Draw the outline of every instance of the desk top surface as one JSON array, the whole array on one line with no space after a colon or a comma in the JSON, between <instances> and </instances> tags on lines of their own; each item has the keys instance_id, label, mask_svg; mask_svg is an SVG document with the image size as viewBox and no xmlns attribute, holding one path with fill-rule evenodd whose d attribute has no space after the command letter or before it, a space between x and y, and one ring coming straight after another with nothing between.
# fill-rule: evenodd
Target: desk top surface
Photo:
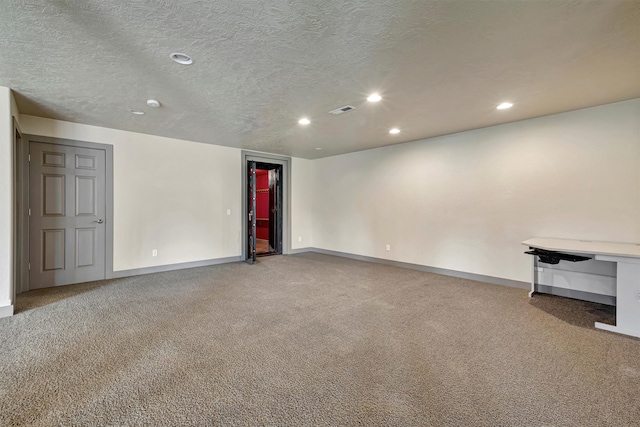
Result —
<instances>
[{"instance_id":1,"label":"desk top surface","mask_svg":"<svg viewBox=\"0 0 640 427\"><path fill-rule=\"evenodd\" d=\"M532 238L522 242L523 245L552 251L602 255L612 255L616 256L640 258L640 245L631 243L602 242L598 241L576 240L549 238Z\"/></svg>"}]
</instances>

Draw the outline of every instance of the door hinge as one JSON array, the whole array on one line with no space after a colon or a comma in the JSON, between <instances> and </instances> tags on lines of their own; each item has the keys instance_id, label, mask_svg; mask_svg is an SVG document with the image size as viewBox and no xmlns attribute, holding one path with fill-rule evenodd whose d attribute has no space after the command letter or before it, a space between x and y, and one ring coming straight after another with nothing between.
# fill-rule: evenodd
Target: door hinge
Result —
<instances>
[{"instance_id":1,"label":"door hinge","mask_svg":"<svg viewBox=\"0 0 640 427\"><path fill-rule=\"evenodd\" d=\"M31 266L29 262L28 264L28 271L32 270L31 269Z\"/></svg>"},{"instance_id":2,"label":"door hinge","mask_svg":"<svg viewBox=\"0 0 640 427\"><path fill-rule=\"evenodd\" d=\"M31 157L29 152L28 157L28 161L30 162L31 161Z\"/></svg>"},{"instance_id":3,"label":"door hinge","mask_svg":"<svg viewBox=\"0 0 640 427\"><path fill-rule=\"evenodd\" d=\"M31 208L29 208L28 211L28 216L31 216Z\"/></svg>"}]
</instances>

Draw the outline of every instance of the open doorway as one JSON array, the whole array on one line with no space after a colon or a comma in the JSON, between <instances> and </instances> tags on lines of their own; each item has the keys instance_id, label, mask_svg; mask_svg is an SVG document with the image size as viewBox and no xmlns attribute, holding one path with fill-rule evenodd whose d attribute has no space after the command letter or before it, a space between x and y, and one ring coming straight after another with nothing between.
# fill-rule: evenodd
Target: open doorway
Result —
<instances>
[{"instance_id":1,"label":"open doorway","mask_svg":"<svg viewBox=\"0 0 640 427\"><path fill-rule=\"evenodd\" d=\"M260 153L243 152L243 209L244 213L243 228L244 241L243 248L243 259L250 263L255 262L258 257L283 254L288 253L289 247L288 241L290 233L289 226L289 206L288 202L289 194L288 178L290 174L290 159L285 157Z\"/></svg>"},{"instance_id":2,"label":"open doorway","mask_svg":"<svg viewBox=\"0 0 640 427\"><path fill-rule=\"evenodd\" d=\"M247 168L249 174L248 179L248 198L249 213L248 217L249 225L248 251L252 262L258 256L262 256L282 254L282 219L283 215L282 202L283 197L282 190L282 184L283 166L279 164L252 161L248 161Z\"/></svg>"}]
</instances>

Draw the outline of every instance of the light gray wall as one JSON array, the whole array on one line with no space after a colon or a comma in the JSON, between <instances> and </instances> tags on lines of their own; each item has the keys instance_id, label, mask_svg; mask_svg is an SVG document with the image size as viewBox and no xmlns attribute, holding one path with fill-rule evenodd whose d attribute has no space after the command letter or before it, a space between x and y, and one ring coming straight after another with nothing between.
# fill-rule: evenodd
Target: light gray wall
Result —
<instances>
[{"instance_id":1,"label":"light gray wall","mask_svg":"<svg viewBox=\"0 0 640 427\"><path fill-rule=\"evenodd\" d=\"M131 270L165 265L240 256L240 150L231 148L60 121L29 116L21 116L23 133L107 144L113 145L114 161L114 271ZM152 249L159 251L157 257L152 256ZM227 209L231 209L231 215L227 215Z\"/></svg>"},{"instance_id":2,"label":"light gray wall","mask_svg":"<svg viewBox=\"0 0 640 427\"><path fill-rule=\"evenodd\" d=\"M629 101L393 146L316 160L313 169L313 247L519 281L529 281L531 260L523 252L520 241L536 236L640 243L640 99ZM385 251L385 244L391 244L391 251Z\"/></svg>"},{"instance_id":3,"label":"light gray wall","mask_svg":"<svg viewBox=\"0 0 640 427\"><path fill-rule=\"evenodd\" d=\"M314 168L315 162L311 160L296 158L292 158L292 212L294 212L291 219L292 225L291 248L294 249L304 248L313 246L313 200L315 196L314 191Z\"/></svg>"},{"instance_id":4,"label":"light gray wall","mask_svg":"<svg viewBox=\"0 0 640 427\"><path fill-rule=\"evenodd\" d=\"M519 242L532 236L639 242L640 234L640 99L619 103L399 145L317 160L292 159L292 249L311 247L519 281L528 281L530 262ZM21 116L22 133L113 144L115 171L114 266L117 271L240 256L241 250L241 150L27 116ZM11 292L0 284L0 299ZM3 140L0 149L7 153L11 146ZM158 258L151 257L151 249L158 249ZM0 189L11 180L0 179ZM9 215L1 205L0 216ZM0 119L9 117L0 110Z\"/></svg>"},{"instance_id":5,"label":"light gray wall","mask_svg":"<svg viewBox=\"0 0 640 427\"><path fill-rule=\"evenodd\" d=\"M153 271L146 269L175 264L182 265L212 259L230 259L241 256L241 222L244 217L241 212L241 150L232 148L123 131L22 115L22 133L114 145L114 271ZM305 236L305 241L311 238L308 193L310 175L306 174L308 160L293 159L292 164L293 183L299 180L300 185L294 186L291 192L291 217L295 218L293 226L295 237L291 243L297 242L297 235ZM152 249L158 249L158 257L152 257Z\"/></svg>"}]
</instances>

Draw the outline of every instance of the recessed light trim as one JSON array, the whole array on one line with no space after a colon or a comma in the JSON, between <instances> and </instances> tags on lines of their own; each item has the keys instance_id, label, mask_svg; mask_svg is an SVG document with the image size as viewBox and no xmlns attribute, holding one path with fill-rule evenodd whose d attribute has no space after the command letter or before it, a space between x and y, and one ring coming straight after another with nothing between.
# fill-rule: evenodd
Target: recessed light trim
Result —
<instances>
[{"instance_id":1,"label":"recessed light trim","mask_svg":"<svg viewBox=\"0 0 640 427\"><path fill-rule=\"evenodd\" d=\"M319 151L323 149L322 147L316 147L315 150Z\"/></svg>"},{"instance_id":2,"label":"recessed light trim","mask_svg":"<svg viewBox=\"0 0 640 427\"><path fill-rule=\"evenodd\" d=\"M400 130L397 128L393 128L389 130L389 133L392 134L396 134L400 133Z\"/></svg>"},{"instance_id":3,"label":"recessed light trim","mask_svg":"<svg viewBox=\"0 0 640 427\"><path fill-rule=\"evenodd\" d=\"M161 106L160 102L154 99L150 99L146 101L146 102L149 107L158 108Z\"/></svg>"},{"instance_id":4,"label":"recessed light trim","mask_svg":"<svg viewBox=\"0 0 640 427\"><path fill-rule=\"evenodd\" d=\"M367 97L367 101L372 102L372 103L379 102L382 98L378 93L374 93Z\"/></svg>"},{"instance_id":5,"label":"recessed light trim","mask_svg":"<svg viewBox=\"0 0 640 427\"><path fill-rule=\"evenodd\" d=\"M310 120L307 118L302 118L297 122L301 125L306 125L310 124Z\"/></svg>"},{"instance_id":6,"label":"recessed light trim","mask_svg":"<svg viewBox=\"0 0 640 427\"><path fill-rule=\"evenodd\" d=\"M170 54L170 58L174 61L180 64L185 65L190 65L193 63L193 59L190 56L183 53L176 52Z\"/></svg>"},{"instance_id":7,"label":"recessed light trim","mask_svg":"<svg viewBox=\"0 0 640 427\"><path fill-rule=\"evenodd\" d=\"M143 111L134 109L130 109L129 112L135 115L143 115L146 113Z\"/></svg>"},{"instance_id":8,"label":"recessed light trim","mask_svg":"<svg viewBox=\"0 0 640 427\"><path fill-rule=\"evenodd\" d=\"M512 107L513 105L513 103L509 102L503 102L497 106L496 109L501 110L508 109Z\"/></svg>"}]
</instances>

